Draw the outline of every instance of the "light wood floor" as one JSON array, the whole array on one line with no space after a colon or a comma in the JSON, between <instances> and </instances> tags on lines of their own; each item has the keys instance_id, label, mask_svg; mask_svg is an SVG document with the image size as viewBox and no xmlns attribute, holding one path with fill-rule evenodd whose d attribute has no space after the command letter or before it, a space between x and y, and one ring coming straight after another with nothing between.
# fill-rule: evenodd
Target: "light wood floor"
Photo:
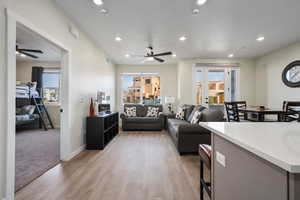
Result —
<instances>
[{"instance_id":1,"label":"light wood floor","mask_svg":"<svg viewBox=\"0 0 300 200\"><path fill-rule=\"evenodd\" d=\"M84 151L75 158L69 162L61 164L52 169L40 177L16 194L16 200L104 200L199 200L199 157L189 155L179 156L169 136L166 132L126 132L120 134L102 151Z\"/></svg>"}]
</instances>

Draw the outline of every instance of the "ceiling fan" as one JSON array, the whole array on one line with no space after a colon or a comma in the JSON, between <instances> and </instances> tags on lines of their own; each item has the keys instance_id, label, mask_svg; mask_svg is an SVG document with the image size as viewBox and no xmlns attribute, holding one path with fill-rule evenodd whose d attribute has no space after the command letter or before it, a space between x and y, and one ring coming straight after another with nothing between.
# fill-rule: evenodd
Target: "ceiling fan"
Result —
<instances>
[{"instance_id":1,"label":"ceiling fan","mask_svg":"<svg viewBox=\"0 0 300 200\"><path fill-rule=\"evenodd\" d=\"M162 63L166 60L159 58L159 57L172 55L172 52L167 52L155 54L153 50L153 48L154 47L151 46L147 47L146 51L147 51L146 55L142 56L137 56L136 54L136 57L143 57L147 59L143 62L148 61L153 61L155 60ZM135 56L134 54L133 56Z\"/></svg>"},{"instance_id":2,"label":"ceiling fan","mask_svg":"<svg viewBox=\"0 0 300 200\"><path fill-rule=\"evenodd\" d=\"M43 51L34 49L20 49L17 44L16 48L16 52L30 57L36 59L39 57L37 56L32 54L32 53L43 54Z\"/></svg>"}]
</instances>

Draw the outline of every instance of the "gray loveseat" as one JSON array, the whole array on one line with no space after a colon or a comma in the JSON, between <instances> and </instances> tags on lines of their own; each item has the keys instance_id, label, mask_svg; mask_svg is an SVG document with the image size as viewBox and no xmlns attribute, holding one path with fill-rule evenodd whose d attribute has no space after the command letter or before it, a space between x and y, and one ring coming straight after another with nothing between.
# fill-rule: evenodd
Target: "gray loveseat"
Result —
<instances>
[{"instance_id":1,"label":"gray loveseat","mask_svg":"<svg viewBox=\"0 0 300 200\"><path fill-rule=\"evenodd\" d=\"M120 116L122 120L122 130L125 131L159 131L163 129L164 127L165 122L165 118L163 114L161 113L163 109L162 105L152 105L132 104L125 104L124 107L124 112L126 107L136 107L136 112L137 116L135 117L127 117L123 112ZM159 117L146 117L147 113L148 107L158 107L160 112L158 116Z\"/></svg>"},{"instance_id":2,"label":"gray loveseat","mask_svg":"<svg viewBox=\"0 0 300 200\"><path fill-rule=\"evenodd\" d=\"M210 110L201 106L185 105L185 120L180 120L175 118L175 115L171 116L168 116L167 123L167 128L170 135L177 149L180 154L193 153L197 153L199 144L211 144L210 132L197 124L191 124L190 122L192 119L193 114L196 110L200 110L202 114L200 120L200 121L207 122L224 121L224 112L220 110Z\"/></svg>"}]
</instances>

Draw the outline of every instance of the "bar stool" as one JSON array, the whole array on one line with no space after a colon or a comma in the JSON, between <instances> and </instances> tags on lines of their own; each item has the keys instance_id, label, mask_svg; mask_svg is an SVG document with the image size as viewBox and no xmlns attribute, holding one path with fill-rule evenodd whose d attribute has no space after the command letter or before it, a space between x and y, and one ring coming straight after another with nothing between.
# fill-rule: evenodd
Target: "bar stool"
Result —
<instances>
[{"instance_id":1,"label":"bar stool","mask_svg":"<svg viewBox=\"0 0 300 200\"><path fill-rule=\"evenodd\" d=\"M210 186L211 188L211 184L210 182L206 182L204 178L204 164L210 171L210 175L211 173L211 156L212 150L210 145L204 144L200 144L199 146L200 164L200 200L204 200L204 188L207 193L210 199L211 199L211 191Z\"/></svg>"}]
</instances>

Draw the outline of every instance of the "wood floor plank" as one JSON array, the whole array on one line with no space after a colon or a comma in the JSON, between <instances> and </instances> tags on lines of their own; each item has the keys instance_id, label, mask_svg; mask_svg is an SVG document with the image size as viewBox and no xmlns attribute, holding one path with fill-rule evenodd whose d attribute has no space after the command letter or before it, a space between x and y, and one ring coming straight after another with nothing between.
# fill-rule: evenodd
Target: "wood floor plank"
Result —
<instances>
[{"instance_id":1,"label":"wood floor plank","mask_svg":"<svg viewBox=\"0 0 300 200\"><path fill-rule=\"evenodd\" d=\"M67 163L63 163L50 170L23 189L16 194L16 200L122 200L199 200L199 160L198 156L179 156L169 136L165 131L160 132L122 132L102 151L84 151L75 158Z\"/></svg>"}]
</instances>

